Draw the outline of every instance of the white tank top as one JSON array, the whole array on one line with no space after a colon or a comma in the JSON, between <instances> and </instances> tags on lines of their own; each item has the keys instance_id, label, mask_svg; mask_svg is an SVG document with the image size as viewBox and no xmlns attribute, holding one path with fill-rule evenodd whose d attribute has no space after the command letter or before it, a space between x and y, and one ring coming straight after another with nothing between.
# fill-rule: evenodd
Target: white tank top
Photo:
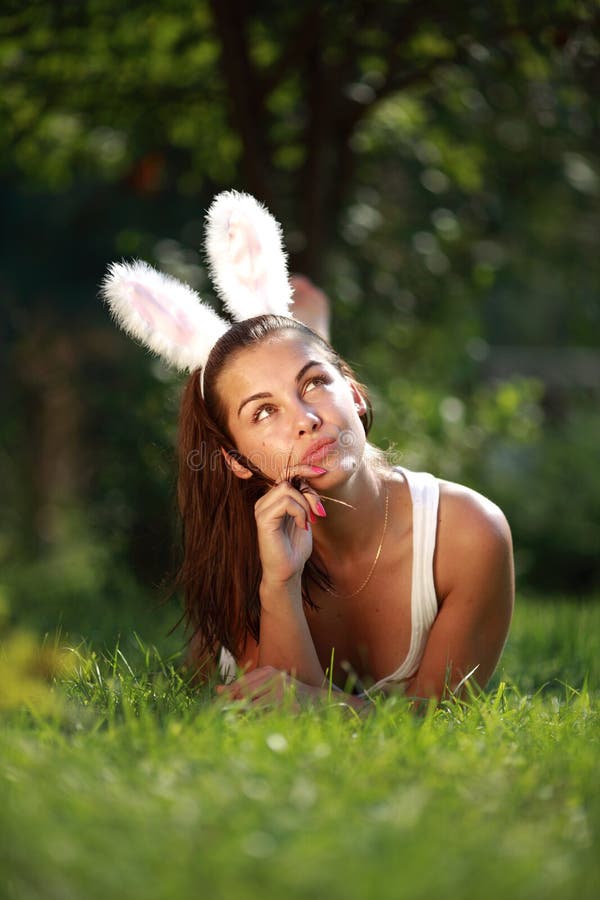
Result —
<instances>
[{"instance_id":1,"label":"white tank top","mask_svg":"<svg viewBox=\"0 0 600 900\"><path fill-rule=\"evenodd\" d=\"M438 612L438 602L435 590L433 570L433 561L436 543L439 497L439 482L433 475L422 472L415 472L396 466L396 470L402 473L409 487L412 503L412 546L411 625L411 640L407 655L398 669L376 682L369 690L377 690L386 684L400 681L412 677L419 667L430 630Z\"/></svg>"},{"instance_id":2,"label":"white tank top","mask_svg":"<svg viewBox=\"0 0 600 900\"><path fill-rule=\"evenodd\" d=\"M412 535L411 638L407 655L398 669L376 682L368 691L374 691L386 684L400 681L412 677L419 667L430 630L437 615L438 605L433 576L433 561L436 542L439 499L439 482L433 475L422 472L414 472L398 466L394 468L405 477L411 495L413 524ZM235 677L236 665L234 657L222 647L219 660L219 669L224 680L229 681Z\"/></svg>"}]
</instances>

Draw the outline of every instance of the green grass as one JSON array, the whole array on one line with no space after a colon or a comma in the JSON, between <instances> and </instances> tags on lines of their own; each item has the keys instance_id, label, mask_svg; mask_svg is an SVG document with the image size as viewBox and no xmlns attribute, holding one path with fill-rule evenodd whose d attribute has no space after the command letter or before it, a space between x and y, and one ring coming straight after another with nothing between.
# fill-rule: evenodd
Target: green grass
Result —
<instances>
[{"instance_id":1,"label":"green grass","mask_svg":"<svg viewBox=\"0 0 600 900\"><path fill-rule=\"evenodd\" d=\"M362 898L426 900L437 898L585 899L598 896L600 813L599 771L600 606L534 602L520 604L506 653L489 692L466 703L450 702L420 718L408 713L401 699L386 700L364 719L336 705L316 711L233 711L189 690L165 655L132 642L106 656L79 650L76 667L53 690L65 702L43 712L15 708L4 713L0 749L0 896L8 898L143 898L147 900L190 898Z\"/></svg>"}]
</instances>

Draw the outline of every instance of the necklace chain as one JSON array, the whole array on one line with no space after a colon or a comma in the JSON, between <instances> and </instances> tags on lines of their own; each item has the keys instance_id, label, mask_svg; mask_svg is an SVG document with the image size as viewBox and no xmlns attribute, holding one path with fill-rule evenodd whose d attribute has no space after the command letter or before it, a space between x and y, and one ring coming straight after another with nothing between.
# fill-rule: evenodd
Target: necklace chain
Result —
<instances>
[{"instance_id":1,"label":"necklace chain","mask_svg":"<svg viewBox=\"0 0 600 900\"><path fill-rule=\"evenodd\" d=\"M348 594L342 595L330 588L324 588L328 592L342 600L352 598L363 590L369 582L371 578L381 553L388 523L389 493L386 489L384 523L383 530L380 542L374 559L368 574L362 584L355 590Z\"/></svg>"}]
</instances>

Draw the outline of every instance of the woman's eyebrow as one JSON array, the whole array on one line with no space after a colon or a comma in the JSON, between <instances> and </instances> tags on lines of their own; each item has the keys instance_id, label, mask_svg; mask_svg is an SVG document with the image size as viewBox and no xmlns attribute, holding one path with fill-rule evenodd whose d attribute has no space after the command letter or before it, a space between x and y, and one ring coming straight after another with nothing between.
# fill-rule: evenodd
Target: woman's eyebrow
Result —
<instances>
[{"instance_id":1,"label":"woman's eyebrow","mask_svg":"<svg viewBox=\"0 0 600 900\"><path fill-rule=\"evenodd\" d=\"M246 404L254 400L268 398L274 396L269 392L261 392L252 395L242 401L238 409L237 414L239 418L242 409ZM296 383L299 383L306 372L313 366L324 364L320 361L316 360L309 360L298 372L295 378Z\"/></svg>"}]
</instances>

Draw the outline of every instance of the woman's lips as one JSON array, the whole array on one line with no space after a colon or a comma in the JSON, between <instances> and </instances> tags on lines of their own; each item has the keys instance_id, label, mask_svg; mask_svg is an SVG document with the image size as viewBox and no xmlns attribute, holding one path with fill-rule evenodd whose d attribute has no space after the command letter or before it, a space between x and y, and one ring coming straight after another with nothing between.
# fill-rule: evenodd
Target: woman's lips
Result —
<instances>
[{"instance_id":1,"label":"woman's lips","mask_svg":"<svg viewBox=\"0 0 600 900\"><path fill-rule=\"evenodd\" d=\"M331 440L305 455L302 460L302 464L311 464L316 463L322 460L331 453L335 446L335 440Z\"/></svg>"}]
</instances>

